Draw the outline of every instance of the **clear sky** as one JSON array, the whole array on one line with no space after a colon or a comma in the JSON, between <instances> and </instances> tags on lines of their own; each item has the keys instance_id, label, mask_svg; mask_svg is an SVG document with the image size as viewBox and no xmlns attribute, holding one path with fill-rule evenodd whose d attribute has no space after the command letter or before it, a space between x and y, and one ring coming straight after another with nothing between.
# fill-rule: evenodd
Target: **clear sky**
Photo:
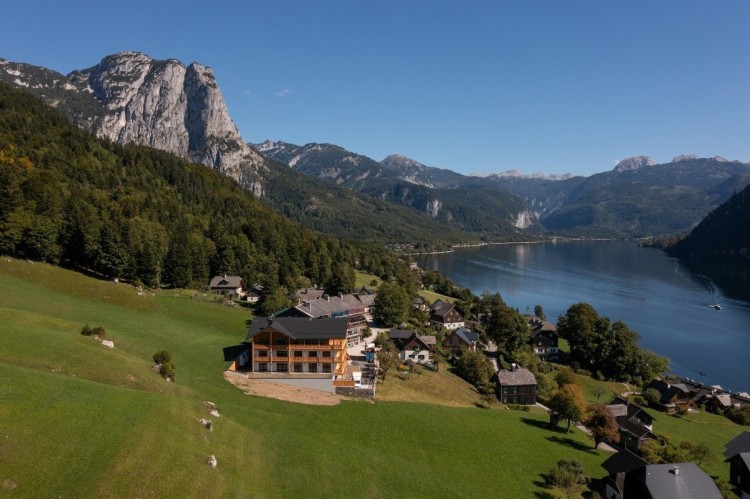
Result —
<instances>
[{"instance_id":1,"label":"clear sky","mask_svg":"<svg viewBox=\"0 0 750 499\"><path fill-rule=\"evenodd\" d=\"M505 171L589 174L612 169L618 159L644 154L666 163L679 154L717 155L750 162L750 1L737 1L559 1L340 0L336 1L195 1L7 0L0 2L1 58L43 66L65 73L95 65L106 55L124 50L141 51L156 59L175 58L187 64L196 61L213 68L231 114L246 141L281 140L298 144L327 141L378 160L398 152L426 164L465 173Z\"/></svg>"}]
</instances>

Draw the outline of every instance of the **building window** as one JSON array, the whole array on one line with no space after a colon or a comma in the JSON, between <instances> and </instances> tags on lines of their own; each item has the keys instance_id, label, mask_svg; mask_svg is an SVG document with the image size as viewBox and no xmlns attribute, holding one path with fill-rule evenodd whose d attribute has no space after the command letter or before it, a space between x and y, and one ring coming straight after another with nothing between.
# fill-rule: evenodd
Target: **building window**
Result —
<instances>
[{"instance_id":1,"label":"building window","mask_svg":"<svg viewBox=\"0 0 750 499\"><path fill-rule=\"evenodd\" d=\"M266 350L256 350L255 354L257 358L258 357L268 357L268 351Z\"/></svg>"},{"instance_id":2,"label":"building window","mask_svg":"<svg viewBox=\"0 0 750 499\"><path fill-rule=\"evenodd\" d=\"M268 370L268 364L265 362L262 362L258 363L258 371L261 372L267 372Z\"/></svg>"},{"instance_id":3,"label":"building window","mask_svg":"<svg viewBox=\"0 0 750 499\"><path fill-rule=\"evenodd\" d=\"M313 357L317 358L318 356L318 352L316 351L309 351L308 353L308 357Z\"/></svg>"},{"instance_id":4,"label":"building window","mask_svg":"<svg viewBox=\"0 0 750 499\"><path fill-rule=\"evenodd\" d=\"M277 351L276 352L276 356L281 357L288 357L288 351L286 350L279 350Z\"/></svg>"},{"instance_id":5,"label":"building window","mask_svg":"<svg viewBox=\"0 0 750 499\"><path fill-rule=\"evenodd\" d=\"M295 373L299 373L303 372L302 365L302 363L294 363L293 368L293 369Z\"/></svg>"},{"instance_id":6,"label":"building window","mask_svg":"<svg viewBox=\"0 0 750 499\"><path fill-rule=\"evenodd\" d=\"M425 359L425 355L424 354L420 354L418 357L419 360L423 360Z\"/></svg>"},{"instance_id":7,"label":"building window","mask_svg":"<svg viewBox=\"0 0 750 499\"><path fill-rule=\"evenodd\" d=\"M318 365L314 363L312 363L308 365L308 372L311 373L317 373L318 369Z\"/></svg>"},{"instance_id":8,"label":"building window","mask_svg":"<svg viewBox=\"0 0 750 499\"><path fill-rule=\"evenodd\" d=\"M285 345L289 343L287 342L286 338L281 337L283 338L275 338L274 341L274 345Z\"/></svg>"},{"instance_id":9,"label":"building window","mask_svg":"<svg viewBox=\"0 0 750 499\"><path fill-rule=\"evenodd\" d=\"M323 357L326 358L330 358L331 356L331 352L329 351L323 351L322 354Z\"/></svg>"},{"instance_id":10,"label":"building window","mask_svg":"<svg viewBox=\"0 0 750 499\"><path fill-rule=\"evenodd\" d=\"M288 372L288 363L276 363L276 372Z\"/></svg>"},{"instance_id":11,"label":"building window","mask_svg":"<svg viewBox=\"0 0 750 499\"><path fill-rule=\"evenodd\" d=\"M263 338L254 340L252 341L260 345L269 345L269 340L266 338Z\"/></svg>"},{"instance_id":12,"label":"building window","mask_svg":"<svg viewBox=\"0 0 750 499\"><path fill-rule=\"evenodd\" d=\"M323 373L331 373L331 363L323 363L322 370Z\"/></svg>"},{"instance_id":13,"label":"building window","mask_svg":"<svg viewBox=\"0 0 750 499\"><path fill-rule=\"evenodd\" d=\"M301 357L303 356L303 352L301 351L294 351L294 357Z\"/></svg>"}]
</instances>

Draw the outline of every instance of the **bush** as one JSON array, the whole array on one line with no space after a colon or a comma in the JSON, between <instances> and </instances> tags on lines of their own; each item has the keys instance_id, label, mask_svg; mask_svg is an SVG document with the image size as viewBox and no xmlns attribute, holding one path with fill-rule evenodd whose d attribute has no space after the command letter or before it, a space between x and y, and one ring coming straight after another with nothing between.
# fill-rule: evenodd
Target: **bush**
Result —
<instances>
[{"instance_id":1,"label":"bush","mask_svg":"<svg viewBox=\"0 0 750 499\"><path fill-rule=\"evenodd\" d=\"M159 372L162 377L169 380L174 380L175 371L176 371L174 364L170 361L161 364Z\"/></svg>"},{"instance_id":2,"label":"bush","mask_svg":"<svg viewBox=\"0 0 750 499\"><path fill-rule=\"evenodd\" d=\"M106 331L103 327L99 326L92 328L86 323L80 332L81 335L88 336L99 336L100 340L106 338Z\"/></svg>"},{"instance_id":3,"label":"bush","mask_svg":"<svg viewBox=\"0 0 750 499\"><path fill-rule=\"evenodd\" d=\"M514 404L507 404L506 407L511 410L526 412L530 412L530 406L526 405Z\"/></svg>"},{"instance_id":4,"label":"bush","mask_svg":"<svg viewBox=\"0 0 750 499\"><path fill-rule=\"evenodd\" d=\"M154 362L158 365L161 365L172 362L172 357L170 352L165 350L161 350L154 354L153 357Z\"/></svg>"}]
</instances>

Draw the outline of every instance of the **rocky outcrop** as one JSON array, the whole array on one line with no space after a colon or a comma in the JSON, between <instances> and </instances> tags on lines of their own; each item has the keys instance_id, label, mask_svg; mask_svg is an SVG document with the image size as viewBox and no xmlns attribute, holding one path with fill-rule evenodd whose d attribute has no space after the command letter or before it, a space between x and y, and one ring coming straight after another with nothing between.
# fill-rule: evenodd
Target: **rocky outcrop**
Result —
<instances>
[{"instance_id":1,"label":"rocky outcrop","mask_svg":"<svg viewBox=\"0 0 750 499\"><path fill-rule=\"evenodd\" d=\"M526 229L534 225L536 221L536 215L530 210L525 210L518 213L514 222L514 227L521 229Z\"/></svg>"},{"instance_id":2,"label":"rocky outcrop","mask_svg":"<svg viewBox=\"0 0 750 499\"><path fill-rule=\"evenodd\" d=\"M618 162L614 169L615 172L621 172L634 170L639 169L643 167L652 166L656 163L648 156L638 156L627 158Z\"/></svg>"},{"instance_id":3,"label":"rocky outcrop","mask_svg":"<svg viewBox=\"0 0 750 499\"><path fill-rule=\"evenodd\" d=\"M187 66L176 60L155 60L140 52L121 52L105 57L99 64L86 69L73 71L67 77L27 65L19 68L3 68L17 73L16 78L20 80L26 78L33 83L36 93L53 105L64 102L60 109L82 126L89 129L99 136L122 145L131 143L149 146L172 153L192 162L205 164L236 180L259 197L263 193L262 172L264 165L264 159L243 141L236 126L232 120L211 69L198 63Z\"/></svg>"}]
</instances>

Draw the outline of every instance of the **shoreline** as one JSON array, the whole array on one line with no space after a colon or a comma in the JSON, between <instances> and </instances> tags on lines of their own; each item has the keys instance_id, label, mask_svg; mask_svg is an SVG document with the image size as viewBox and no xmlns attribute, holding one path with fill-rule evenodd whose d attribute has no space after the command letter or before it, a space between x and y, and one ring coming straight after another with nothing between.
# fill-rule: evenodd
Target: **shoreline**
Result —
<instances>
[{"instance_id":1,"label":"shoreline","mask_svg":"<svg viewBox=\"0 0 750 499\"><path fill-rule=\"evenodd\" d=\"M612 238L580 238L554 237L553 238L533 241L512 241L490 242L485 242L470 244L458 244L452 245L448 250L402 253L402 254L407 256L422 255L432 255L453 253L456 249L471 248L498 245L529 244L536 244L551 243L556 244L560 242L589 241L612 241L617 240Z\"/></svg>"}]
</instances>

